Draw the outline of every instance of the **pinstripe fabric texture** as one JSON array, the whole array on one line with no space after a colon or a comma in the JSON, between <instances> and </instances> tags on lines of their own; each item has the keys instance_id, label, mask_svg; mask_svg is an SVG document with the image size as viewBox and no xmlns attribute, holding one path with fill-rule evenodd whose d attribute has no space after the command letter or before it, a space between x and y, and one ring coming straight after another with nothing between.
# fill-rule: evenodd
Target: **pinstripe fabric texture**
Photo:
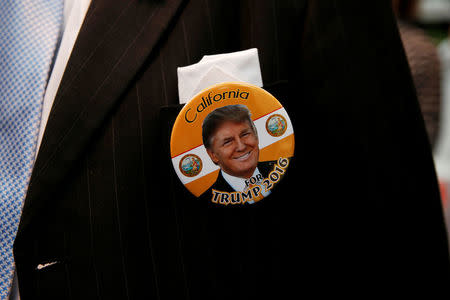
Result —
<instances>
[{"instance_id":1,"label":"pinstripe fabric texture","mask_svg":"<svg viewBox=\"0 0 450 300\"><path fill-rule=\"evenodd\" d=\"M1 254L0 273L0 299L6 299L12 280L12 276L14 268L12 248L21 215L22 206L35 156L36 141L39 128L43 97L51 66L61 29L63 14L63 1L15 1L1 0L0 5L0 94L1 101L0 114L0 214L1 226L0 241Z\"/></svg>"},{"instance_id":2,"label":"pinstripe fabric texture","mask_svg":"<svg viewBox=\"0 0 450 300\"><path fill-rule=\"evenodd\" d=\"M183 220L174 219L173 202L160 201L164 195L157 188L163 178L157 174L154 158L164 163L164 154L159 152L166 146L155 147L155 140L159 135L160 127L158 116L161 107L178 104L176 68L198 61L204 54L224 53L252 46L250 41L273 40L278 33L275 28L268 31L252 32L246 28L256 28L258 20L250 17L251 4L243 3L242 16L237 15L225 2L205 1L192 1L175 20L174 27L170 29L170 37L156 48L154 56L133 84L133 88L123 95L120 106L105 117L92 145L84 150L81 162L76 164L73 182L64 183L64 192L55 200L53 194L48 196L56 206L44 210L39 217L47 221L48 225L33 228L33 239L37 242L33 256L39 258L34 265L51 261L63 262L37 272L36 279L43 285L51 278L57 287L53 291L56 295L61 288L60 298L83 298L79 285L83 285L100 299L126 299L143 298L182 299L189 297L203 297L203 289L195 279L190 285L186 281L192 272L192 257L186 263L179 253L188 241L184 240L178 228L184 224ZM135 4L119 1L114 9L119 17L95 25L104 27L107 37L97 36L88 49L102 49L104 41L117 39L112 33L120 26L130 26L134 23L142 24L152 17L152 13L140 14ZM89 61L85 64L92 72L80 79L67 76L61 84L61 93L68 93L71 85L78 86L81 79L86 80L89 87L75 91L78 95L73 107L82 106L104 79L95 73L109 74L97 69ZM234 37L227 27L217 27L215 22L223 22L241 16L246 22L245 37L230 44ZM265 68L265 79L269 82L278 81L281 71L273 72L273 68L280 69L280 62L269 55L261 57ZM119 55L113 56L108 53L92 52L78 53L75 47L74 56L90 57L107 62L113 58L113 63L120 65ZM53 109L57 116L74 110L71 104L60 105L57 95ZM276 25L275 3L270 2L260 10L271 12L265 18ZM216 274L202 265L191 275L196 279L204 271L219 279L226 275ZM86 18L86 28L91 28L89 16L106 9L94 1L92 9ZM116 44L127 48L139 36L135 35L125 36ZM51 118L47 126L52 130L60 130L62 126L53 126ZM248 278L248 284L256 285L260 277ZM240 242L241 237L234 239L229 245L236 248ZM183 286L184 289L172 289L166 284L170 281L175 286ZM81 223L72 216L85 216L86 222ZM45 137L39 155L46 154ZM46 271L58 274L43 280ZM71 263L64 264L64 257L71 257ZM239 289L239 285L227 292L232 294ZM136 15L130 22L124 15ZM136 276L144 268L146 276ZM74 248L81 252L72 258ZM211 288L205 287L206 294L212 294ZM244 234L251 238L252 231L248 230ZM37 173L42 167L38 161L36 168ZM51 145L50 150L58 149L58 145ZM166 255L174 257L169 261L165 260ZM82 133L75 140L84 139ZM59 215L51 211L65 211ZM124 83L111 81L116 86ZM278 47L285 47L281 40ZM82 257L90 258L86 260L78 260ZM149 37L142 42L148 43ZM267 283L270 278L263 278ZM207 242L202 238L201 243Z\"/></svg>"},{"instance_id":3,"label":"pinstripe fabric texture","mask_svg":"<svg viewBox=\"0 0 450 300\"><path fill-rule=\"evenodd\" d=\"M401 271L419 254L409 241L403 245L384 239L398 225L372 204L386 201L396 213L397 193L388 193L385 188L367 194L367 168L375 166L383 179L393 172L384 161L391 158L385 148L375 153L382 158L368 160L367 126L372 125L371 147L386 145L381 140L398 136L385 128L365 105L369 103L382 111L406 117L391 105L411 90L406 83L392 80L405 74L405 62L397 52L380 56L378 47L384 47L386 42L361 33L369 30L373 35L386 37L389 45L396 41L389 18L381 4L369 11L362 9L358 1L348 2L333 1L335 8L319 1L219 1L213 0L151 1L94 0L91 6L68 65L50 117L32 178L15 247L20 286L23 299L165 299L169 300L282 299L322 292L324 286L343 285L351 294L356 284L374 283L378 273L395 265L392 277L384 272L382 277L397 280L399 273L410 280L421 275L410 268L408 273ZM168 146L171 127L178 111L176 68L197 62L205 55L231 52L252 47L259 48L264 87L281 101L290 114L301 145L281 187L254 209L214 209L190 195L172 173ZM370 248L365 248L361 241L366 231L381 219L389 230L373 237ZM442 248L435 244L432 255L421 272L442 266ZM372 249L378 245L391 249L393 244L400 257ZM386 93L394 82L403 88L400 96ZM405 130L404 140L420 140L420 127L412 139ZM323 188L324 169L331 179L329 188ZM354 6L369 15L355 19ZM433 186L416 184L418 195ZM57 262L44 269L34 271L37 264ZM395 157L397 164L416 148ZM379 19L386 20L383 26L371 26ZM429 173L428 165L424 164L421 174ZM426 232L440 232L437 225ZM385 121L398 130L399 126L392 121ZM402 214L399 218L402 222L411 215ZM361 96L367 90L374 90L373 94ZM383 86L380 90L372 88L373 84ZM401 150L411 142L401 142Z\"/></svg>"}]
</instances>

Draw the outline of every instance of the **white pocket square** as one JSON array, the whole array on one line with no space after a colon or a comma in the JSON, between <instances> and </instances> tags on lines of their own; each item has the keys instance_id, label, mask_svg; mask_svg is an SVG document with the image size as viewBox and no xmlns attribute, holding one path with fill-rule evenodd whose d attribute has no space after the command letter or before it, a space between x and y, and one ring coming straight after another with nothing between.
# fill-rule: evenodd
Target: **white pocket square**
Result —
<instances>
[{"instance_id":1,"label":"white pocket square","mask_svg":"<svg viewBox=\"0 0 450 300\"><path fill-rule=\"evenodd\" d=\"M257 86L262 87L262 79L258 55L258 50L255 48L232 53L204 56L197 64L177 68L178 80L179 99L180 103L186 103L196 94L202 90L212 85L224 82L235 81L240 81L249 83Z\"/></svg>"}]
</instances>

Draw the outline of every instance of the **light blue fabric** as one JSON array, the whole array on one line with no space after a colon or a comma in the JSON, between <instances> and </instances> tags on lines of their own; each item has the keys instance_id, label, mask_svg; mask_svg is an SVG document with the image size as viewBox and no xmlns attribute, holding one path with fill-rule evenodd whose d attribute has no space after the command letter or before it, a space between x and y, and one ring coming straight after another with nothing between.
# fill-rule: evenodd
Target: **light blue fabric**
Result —
<instances>
[{"instance_id":1,"label":"light blue fabric","mask_svg":"<svg viewBox=\"0 0 450 300\"><path fill-rule=\"evenodd\" d=\"M63 18L63 0L0 0L0 299L7 299L12 280L14 269L14 262L12 249L20 218L22 208L34 161L44 93L61 33Z\"/></svg>"}]
</instances>

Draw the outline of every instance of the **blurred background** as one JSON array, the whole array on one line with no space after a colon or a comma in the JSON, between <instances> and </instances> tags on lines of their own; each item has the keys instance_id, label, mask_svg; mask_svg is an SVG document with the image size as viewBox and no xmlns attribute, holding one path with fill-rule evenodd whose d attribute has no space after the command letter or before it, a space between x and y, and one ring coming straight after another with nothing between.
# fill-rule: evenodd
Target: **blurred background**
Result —
<instances>
[{"instance_id":1,"label":"blurred background","mask_svg":"<svg viewBox=\"0 0 450 300\"><path fill-rule=\"evenodd\" d=\"M450 233L450 0L392 0L392 7L397 19L399 30L410 67L430 142L433 152L437 174L439 180L442 203L447 224L447 232Z\"/></svg>"}]
</instances>

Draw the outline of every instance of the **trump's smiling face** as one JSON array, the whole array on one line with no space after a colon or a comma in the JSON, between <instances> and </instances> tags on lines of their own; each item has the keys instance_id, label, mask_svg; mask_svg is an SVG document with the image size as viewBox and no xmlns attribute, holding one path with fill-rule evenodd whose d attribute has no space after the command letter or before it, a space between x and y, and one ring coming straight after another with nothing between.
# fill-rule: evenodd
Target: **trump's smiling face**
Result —
<instances>
[{"instance_id":1,"label":"trump's smiling face","mask_svg":"<svg viewBox=\"0 0 450 300\"><path fill-rule=\"evenodd\" d=\"M251 125L247 122L238 122L226 121L217 128L212 138L211 146L207 151L213 162L219 165L223 171L232 176L244 178L250 178L253 174L258 162L259 156L258 138Z\"/></svg>"}]
</instances>

